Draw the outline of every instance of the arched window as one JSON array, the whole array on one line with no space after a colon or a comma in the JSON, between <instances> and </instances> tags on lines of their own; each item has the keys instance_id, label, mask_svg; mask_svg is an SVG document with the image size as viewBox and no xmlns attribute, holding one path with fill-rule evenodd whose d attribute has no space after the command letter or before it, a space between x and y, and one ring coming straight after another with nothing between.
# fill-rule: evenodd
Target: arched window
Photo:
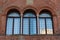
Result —
<instances>
[{"instance_id":1,"label":"arched window","mask_svg":"<svg viewBox=\"0 0 60 40\"><path fill-rule=\"evenodd\" d=\"M7 16L7 26L6 31L6 35L11 35L20 34L20 18L19 11L18 13L15 9L11 11L10 9L10 12L8 12L9 14Z\"/></svg>"},{"instance_id":2,"label":"arched window","mask_svg":"<svg viewBox=\"0 0 60 40\"><path fill-rule=\"evenodd\" d=\"M52 18L50 14L50 12L46 11L42 11L39 17L39 21L40 27L40 34L53 34L53 27L52 24L53 26L52 22Z\"/></svg>"},{"instance_id":3,"label":"arched window","mask_svg":"<svg viewBox=\"0 0 60 40\"><path fill-rule=\"evenodd\" d=\"M28 12L27 10L24 14L23 23L23 34L29 35L36 34L36 16L34 15L34 11L33 13L30 9Z\"/></svg>"}]
</instances>

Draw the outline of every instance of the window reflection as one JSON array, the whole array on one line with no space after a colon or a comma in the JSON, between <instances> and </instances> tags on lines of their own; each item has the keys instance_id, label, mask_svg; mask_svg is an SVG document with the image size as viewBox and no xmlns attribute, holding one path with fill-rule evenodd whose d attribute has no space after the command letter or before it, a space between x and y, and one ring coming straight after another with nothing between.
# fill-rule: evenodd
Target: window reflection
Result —
<instances>
[{"instance_id":1,"label":"window reflection","mask_svg":"<svg viewBox=\"0 0 60 40\"><path fill-rule=\"evenodd\" d=\"M9 35L15 34L13 35L18 34L20 34L20 17L18 13L12 12L14 13L10 13L8 16L7 21L7 25L6 34Z\"/></svg>"},{"instance_id":2,"label":"window reflection","mask_svg":"<svg viewBox=\"0 0 60 40\"><path fill-rule=\"evenodd\" d=\"M14 34L19 34L20 30L20 18L14 18Z\"/></svg>"},{"instance_id":3,"label":"window reflection","mask_svg":"<svg viewBox=\"0 0 60 40\"><path fill-rule=\"evenodd\" d=\"M25 14L24 17L34 17L36 16L32 13L29 13L29 12Z\"/></svg>"},{"instance_id":4,"label":"window reflection","mask_svg":"<svg viewBox=\"0 0 60 40\"><path fill-rule=\"evenodd\" d=\"M44 13L39 16L41 17L52 17L48 14L50 13Z\"/></svg>"},{"instance_id":5,"label":"window reflection","mask_svg":"<svg viewBox=\"0 0 60 40\"><path fill-rule=\"evenodd\" d=\"M46 34L45 29L44 28L40 28L40 34Z\"/></svg>"},{"instance_id":6,"label":"window reflection","mask_svg":"<svg viewBox=\"0 0 60 40\"><path fill-rule=\"evenodd\" d=\"M40 19L40 34L46 34L45 31L45 19L41 18Z\"/></svg>"},{"instance_id":7,"label":"window reflection","mask_svg":"<svg viewBox=\"0 0 60 40\"><path fill-rule=\"evenodd\" d=\"M39 20L40 26L40 34L53 34L52 24L52 20L50 15L47 13L43 13L41 14L40 15L40 19L39 17L40 22Z\"/></svg>"},{"instance_id":8,"label":"window reflection","mask_svg":"<svg viewBox=\"0 0 60 40\"><path fill-rule=\"evenodd\" d=\"M36 18L30 18L30 34L36 34Z\"/></svg>"},{"instance_id":9,"label":"window reflection","mask_svg":"<svg viewBox=\"0 0 60 40\"><path fill-rule=\"evenodd\" d=\"M53 34L53 29L47 29L47 34Z\"/></svg>"},{"instance_id":10,"label":"window reflection","mask_svg":"<svg viewBox=\"0 0 60 40\"><path fill-rule=\"evenodd\" d=\"M50 14L48 13L50 12L42 12L39 16L39 29L37 25L37 24L36 20L37 22L36 17L34 14L34 12L28 11L27 13L26 11L23 17L23 24L21 28L20 25L21 27L21 19L19 14L17 13L19 12L10 12L12 13L8 14L7 23L6 33L7 35L11 35L14 34L12 35L19 34L22 32L22 34L31 35L37 34L37 31L38 31L39 34L53 34L52 22L52 18ZM21 29L22 28L22 31ZM37 30L37 29L38 29L39 30Z\"/></svg>"},{"instance_id":11,"label":"window reflection","mask_svg":"<svg viewBox=\"0 0 60 40\"><path fill-rule=\"evenodd\" d=\"M52 21L49 17L49 19L46 19L47 30L47 34L53 34L52 25Z\"/></svg>"},{"instance_id":12,"label":"window reflection","mask_svg":"<svg viewBox=\"0 0 60 40\"><path fill-rule=\"evenodd\" d=\"M29 19L28 18L24 18L23 23L23 34L29 34Z\"/></svg>"},{"instance_id":13,"label":"window reflection","mask_svg":"<svg viewBox=\"0 0 60 40\"><path fill-rule=\"evenodd\" d=\"M13 18L8 18L7 21L7 29L6 33L7 35L11 35L12 33L12 28L13 22Z\"/></svg>"},{"instance_id":14,"label":"window reflection","mask_svg":"<svg viewBox=\"0 0 60 40\"><path fill-rule=\"evenodd\" d=\"M36 34L36 19L35 15L31 12L26 13L28 12L26 12L23 19L23 34L28 34L33 35L31 34Z\"/></svg>"},{"instance_id":15,"label":"window reflection","mask_svg":"<svg viewBox=\"0 0 60 40\"><path fill-rule=\"evenodd\" d=\"M16 12L13 12L7 16L11 17L20 17L20 15Z\"/></svg>"}]
</instances>

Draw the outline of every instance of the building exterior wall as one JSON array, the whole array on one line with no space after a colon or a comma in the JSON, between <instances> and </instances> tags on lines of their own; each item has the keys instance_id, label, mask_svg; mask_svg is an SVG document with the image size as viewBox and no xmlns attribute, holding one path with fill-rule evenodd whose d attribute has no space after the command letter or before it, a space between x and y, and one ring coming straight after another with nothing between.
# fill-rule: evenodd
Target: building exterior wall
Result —
<instances>
[{"instance_id":1,"label":"building exterior wall","mask_svg":"<svg viewBox=\"0 0 60 40\"><path fill-rule=\"evenodd\" d=\"M0 40L60 40L60 0L33 0L33 3L29 4L28 2L28 5L26 0L0 0ZM8 12L7 14L7 12L11 9L17 9L20 13L22 17L24 12L24 11L28 9L33 9L36 13L37 16L39 16L39 14L43 9L47 9L47 10L51 11L53 19L54 30L54 34L52 35L14 35L8 36L5 34L6 30L6 22Z\"/></svg>"}]
</instances>

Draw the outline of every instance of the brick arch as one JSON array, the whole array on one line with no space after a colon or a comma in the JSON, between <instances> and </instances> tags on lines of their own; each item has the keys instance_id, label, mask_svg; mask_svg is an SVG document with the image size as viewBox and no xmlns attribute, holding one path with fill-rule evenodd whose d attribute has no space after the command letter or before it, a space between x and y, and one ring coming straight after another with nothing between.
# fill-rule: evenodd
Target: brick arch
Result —
<instances>
[{"instance_id":1,"label":"brick arch","mask_svg":"<svg viewBox=\"0 0 60 40\"><path fill-rule=\"evenodd\" d=\"M30 9L34 11L35 11L35 12L37 16L38 9L32 6L27 6L23 8L23 14L26 10Z\"/></svg>"},{"instance_id":2,"label":"brick arch","mask_svg":"<svg viewBox=\"0 0 60 40\"><path fill-rule=\"evenodd\" d=\"M39 13L43 10L45 9L49 11L50 11L52 16L56 16L57 18L56 10L50 7L44 6L43 8L42 6Z\"/></svg>"},{"instance_id":3,"label":"brick arch","mask_svg":"<svg viewBox=\"0 0 60 40\"><path fill-rule=\"evenodd\" d=\"M53 33L56 34L56 32L58 29L57 25L58 27L58 22L57 17L56 10L52 9L54 8L47 7L43 7L41 8L39 13L43 10L45 9L49 11L50 11L51 15L52 15L53 25Z\"/></svg>"},{"instance_id":4,"label":"brick arch","mask_svg":"<svg viewBox=\"0 0 60 40\"><path fill-rule=\"evenodd\" d=\"M28 12L32 12L37 18L36 12L32 9L28 9L26 10L25 10L23 14L27 13Z\"/></svg>"},{"instance_id":5,"label":"brick arch","mask_svg":"<svg viewBox=\"0 0 60 40\"><path fill-rule=\"evenodd\" d=\"M48 12L49 15L53 17L52 12L51 14L50 10L46 9L44 9L40 11L39 15L45 12Z\"/></svg>"},{"instance_id":6,"label":"brick arch","mask_svg":"<svg viewBox=\"0 0 60 40\"><path fill-rule=\"evenodd\" d=\"M15 6L12 6L10 7L5 8L4 12L6 12L3 14L7 15L9 10L14 9L15 9L20 12L18 13L22 13L21 12L20 8Z\"/></svg>"},{"instance_id":7,"label":"brick arch","mask_svg":"<svg viewBox=\"0 0 60 40\"><path fill-rule=\"evenodd\" d=\"M4 12L6 13L3 13L5 20L5 34L6 36L6 32L7 20L7 16L9 13L8 12L13 9L16 9L19 13L21 16L20 12L21 12L19 7L13 6L5 8Z\"/></svg>"}]
</instances>

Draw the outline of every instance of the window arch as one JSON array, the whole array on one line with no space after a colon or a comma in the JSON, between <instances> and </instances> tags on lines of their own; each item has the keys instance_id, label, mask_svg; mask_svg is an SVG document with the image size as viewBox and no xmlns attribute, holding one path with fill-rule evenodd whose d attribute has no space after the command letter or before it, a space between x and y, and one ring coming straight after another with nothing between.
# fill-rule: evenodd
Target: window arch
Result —
<instances>
[{"instance_id":1,"label":"window arch","mask_svg":"<svg viewBox=\"0 0 60 40\"><path fill-rule=\"evenodd\" d=\"M41 14L39 16L39 20L40 30L40 34L53 34L53 26L51 13L47 10L45 10L41 11Z\"/></svg>"},{"instance_id":2,"label":"window arch","mask_svg":"<svg viewBox=\"0 0 60 40\"><path fill-rule=\"evenodd\" d=\"M7 17L7 26L6 31L6 35L11 35L20 34L20 15L18 11L15 9L13 9L9 11Z\"/></svg>"},{"instance_id":3,"label":"window arch","mask_svg":"<svg viewBox=\"0 0 60 40\"><path fill-rule=\"evenodd\" d=\"M23 34L27 34L25 35L29 34L28 35L36 34L36 19L35 12L31 10L28 10L24 12L23 23Z\"/></svg>"}]
</instances>

